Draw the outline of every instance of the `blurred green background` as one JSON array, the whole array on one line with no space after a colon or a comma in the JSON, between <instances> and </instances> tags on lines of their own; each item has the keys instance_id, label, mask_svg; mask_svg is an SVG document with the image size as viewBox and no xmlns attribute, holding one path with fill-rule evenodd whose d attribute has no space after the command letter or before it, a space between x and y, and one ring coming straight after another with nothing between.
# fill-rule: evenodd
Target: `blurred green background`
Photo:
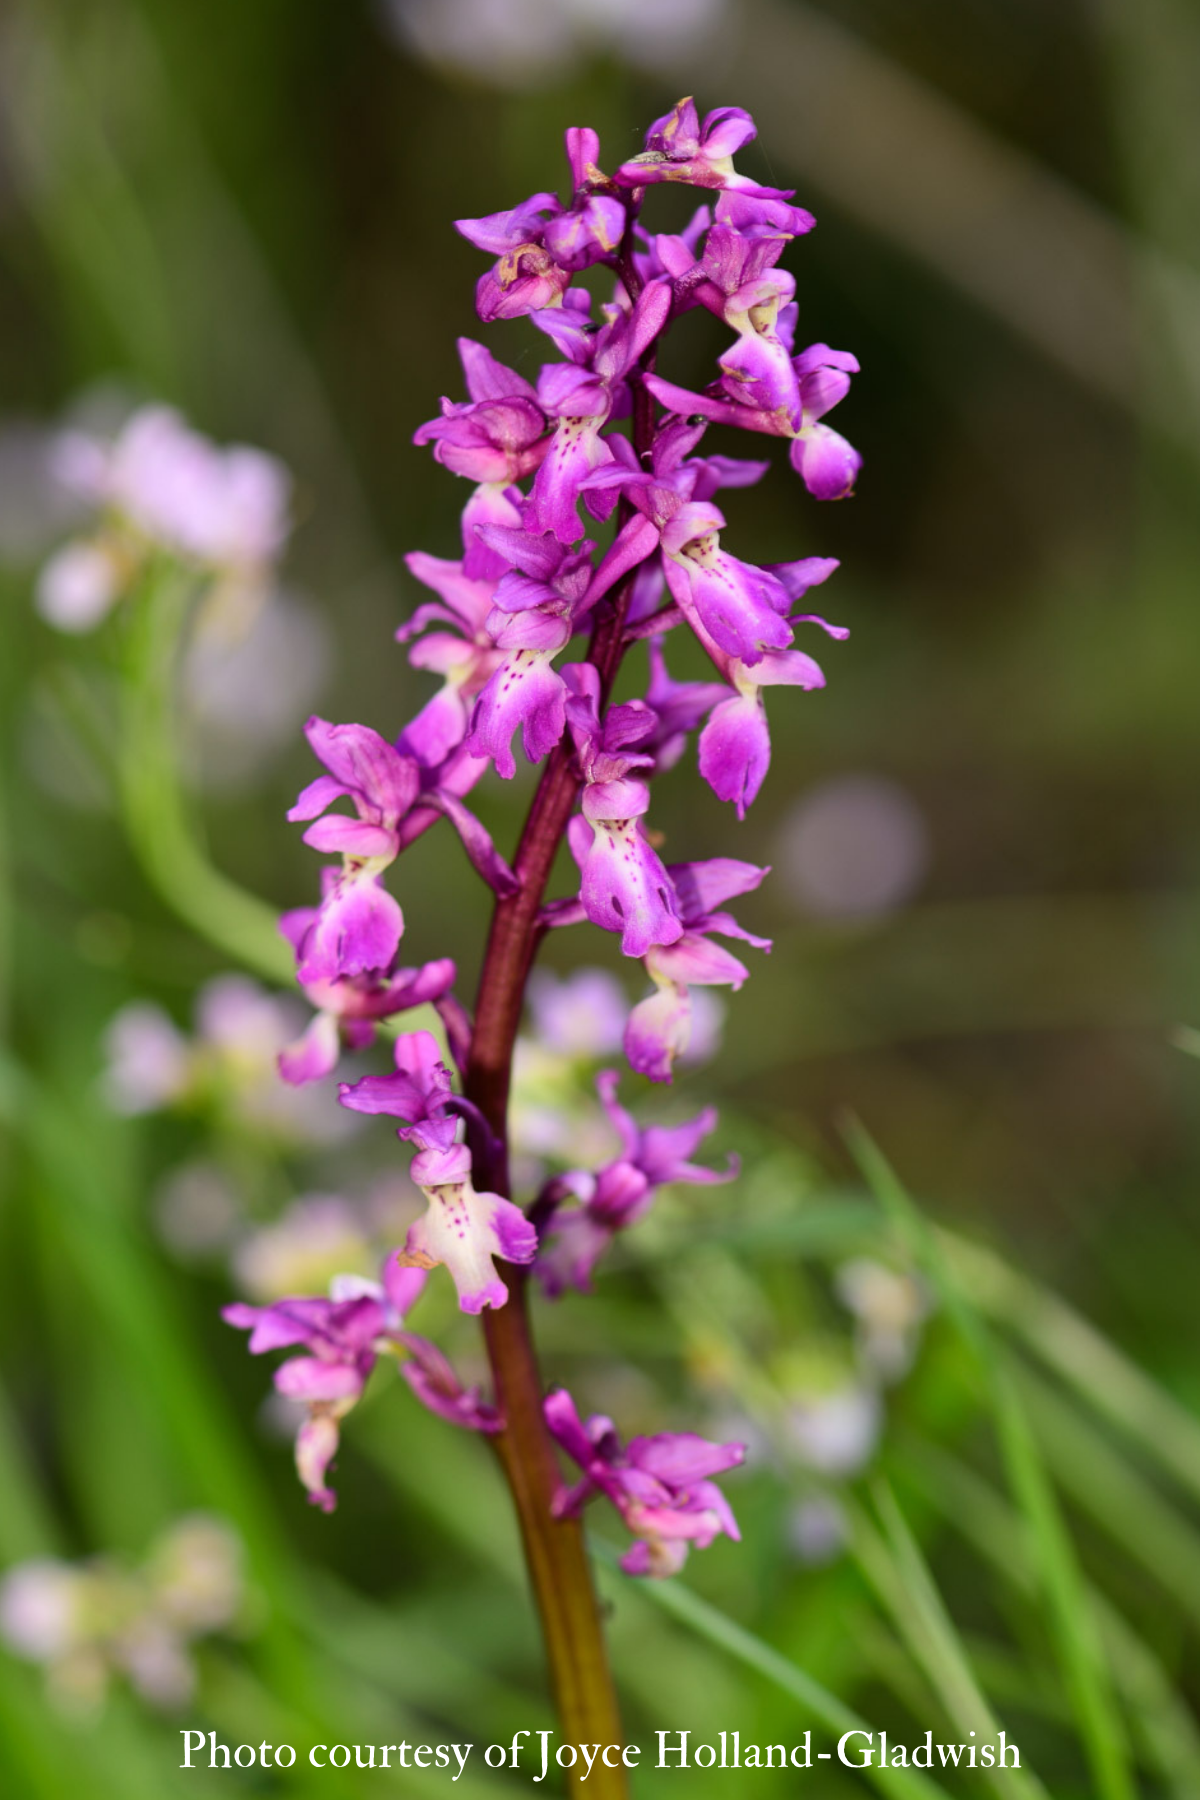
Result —
<instances>
[{"instance_id":1,"label":"blurred green background","mask_svg":"<svg viewBox=\"0 0 1200 1800\"><path fill-rule=\"evenodd\" d=\"M130 1001L157 1001L189 1033L196 990L235 967L156 897L122 835L107 769L113 686L96 641L57 636L32 609L36 570L64 532L40 474L52 429L144 398L170 401L213 438L261 444L294 471L297 525L284 568L294 631L266 661L282 699L240 738L212 685L186 722L189 764L214 864L277 907L311 898L315 868L282 814L312 770L298 727L310 706L393 733L429 690L389 640L419 598L401 553L456 554L461 490L410 438L460 384L453 338L475 333L525 371L540 349L526 324L480 330L470 302L481 260L450 225L562 182L562 128L594 123L611 167L680 93L751 110L761 134L740 165L814 208L819 230L793 248L802 338L856 351L864 369L835 421L866 458L854 502L821 509L781 464L758 490L728 496L729 546L753 560L840 555L822 604L853 635L821 649L826 691L775 697L771 779L740 828L684 763L655 793L669 858L732 852L775 868L738 915L776 944L729 1006L720 1053L662 1092L623 1090L643 1115L721 1106L718 1147L744 1153L738 1185L670 1194L585 1300L538 1310L549 1372L628 1425L748 1432L751 1469L727 1483L745 1538L693 1558L673 1598L601 1572L631 1738L676 1726L769 1742L832 1728L794 1671L904 1742L998 1717L1053 1796L1200 1795L1200 1743L1189 1706L1200 1679L1200 1362L1195 1329L1200 1072L1179 1029L1200 1023L1197 580L1200 569L1200 19L1182 0L826 0L340 4L174 0L12 0L0 22L0 582L3 590L0 989L9 1042L0 1089L5 1154L0 1222L0 1558L138 1559L180 1515L218 1515L246 1546L246 1593L233 1623L197 1644L194 1697L156 1709L119 1677L87 1704L49 1695L43 1669L0 1650L0 1756L19 1795L217 1793L218 1777L176 1771L182 1724L237 1742L504 1741L550 1720L508 1507L484 1446L428 1417L383 1374L347 1424L332 1520L305 1509L281 1428L262 1412L268 1372L218 1320L249 1236L313 1193L403 1212L403 1160L382 1128L340 1139L245 1103L247 1072L215 1064L174 1110L122 1117L101 1086L107 1024ZM434 832L400 866L412 958L455 954L469 995L487 909L453 845ZM862 1258L896 1272L909 1369L883 1368L841 1268ZM363 1779L304 1771L222 1776L226 1787L360 1792ZM670 374L703 383L721 334L705 314L680 334ZM527 772L479 799L500 846L511 846L532 786ZM417 1322L476 1367L474 1334L434 1290ZM941 1236L914 1225L846 1118L859 1117ZM617 964L599 934L561 934L549 962ZM549 1097L584 1122L590 1066ZM374 1774L371 1790L423 1793L435 1780ZM516 1789L517 1778L481 1771L456 1791ZM685 1777L698 1795L730 1791L720 1773ZM821 1791L852 1793L861 1778L829 1771Z\"/></svg>"}]
</instances>

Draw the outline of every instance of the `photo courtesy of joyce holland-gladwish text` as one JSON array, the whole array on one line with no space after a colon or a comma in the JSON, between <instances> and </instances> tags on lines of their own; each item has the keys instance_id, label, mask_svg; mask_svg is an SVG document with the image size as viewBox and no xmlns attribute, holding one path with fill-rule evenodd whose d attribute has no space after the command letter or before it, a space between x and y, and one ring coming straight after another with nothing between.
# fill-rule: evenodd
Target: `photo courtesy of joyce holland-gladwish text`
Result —
<instances>
[{"instance_id":1,"label":"photo courtesy of joyce holland-gladwish text","mask_svg":"<svg viewBox=\"0 0 1200 1800\"><path fill-rule=\"evenodd\" d=\"M968 1770L1021 1769L1020 1749L1000 1730L993 1739L969 1731L966 1742L938 1743L931 1729L915 1742L893 1742L885 1732L862 1727L847 1730L828 1748L815 1747L811 1730L792 1745L743 1743L740 1731L719 1731L712 1742L698 1741L694 1733L683 1729L656 1731L652 1746L563 1742L553 1730L518 1730L510 1743L429 1743L369 1744L323 1743L306 1746L225 1743L213 1732L183 1729L183 1769L226 1770L260 1768L289 1768L302 1759L316 1769L415 1769L444 1773L456 1783L471 1764L520 1773L539 1784L556 1770L574 1771L577 1780L586 1780L596 1767L636 1769L644 1765L663 1770L702 1770L809 1769L836 1762L852 1770L919 1768Z\"/></svg>"}]
</instances>

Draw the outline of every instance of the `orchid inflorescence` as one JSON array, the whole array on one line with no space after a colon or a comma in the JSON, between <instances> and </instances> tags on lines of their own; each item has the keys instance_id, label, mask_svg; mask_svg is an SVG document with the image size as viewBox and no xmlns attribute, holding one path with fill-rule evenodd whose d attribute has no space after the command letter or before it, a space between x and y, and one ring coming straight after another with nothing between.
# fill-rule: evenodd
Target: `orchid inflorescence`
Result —
<instances>
[{"instance_id":1,"label":"orchid inflorescence","mask_svg":"<svg viewBox=\"0 0 1200 1800\"><path fill-rule=\"evenodd\" d=\"M343 1106L396 1119L427 1207L375 1282L340 1277L329 1296L227 1307L227 1320L252 1330L250 1349L299 1348L277 1372L275 1386L307 1408L296 1451L301 1477L317 1505L335 1504L326 1478L343 1417L381 1354L394 1355L416 1395L447 1419L497 1437L507 1430L502 1401L462 1387L441 1353L404 1322L430 1271L444 1265L468 1314L510 1305L528 1268L549 1297L590 1286L597 1261L667 1182L720 1182L733 1176L690 1160L716 1116L641 1128L618 1102L618 1073L602 1072L598 1091L621 1145L605 1166L552 1175L527 1211L472 1178L504 1186L504 1104L478 1080L485 1011L492 1062L508 1063L531 957L546 930L585 921L618 937L623 955L642 962L651 987L626 1020L623 1051L633 1072L666 1083L688 1042L692 986L740 986L749 973L727 940L769 950L725 909L768 872L734 857L664 863L646 826L653 777L677 763L695 732L702 778L742 818L759 791L771 759L764 689L824 685L819 665L793 642L797 624L847 634L797 606L837 565L820 556L760 568L725 549L717 491L757 483L769 465L699 452L710 421L788 440L791 465L818 500L850 493L861 459L823 418L847 390L856 359L820 343L795 352L795 280L778 266L787 245L815 222L790 196L734 171L733 156L756 135L748 114L728 107L700 117L689 98L651 125L643 152L605 175L595 131L567 130L570 199L540 192L509 211L457 222L460 233L494 260L477 284L476 309L485 323L528 315L556 353L529 382L468 337L458 342L467 394L415 433L445 468L470 483L457 559L412 552L408 569L433 595L396 634L414 666L442 677L438 690L392 740L363 724L309 720L307 738L323 769L290 810L312 848L336 859L323 869L319 904L284 915L301 988L316 1009L310 1026L279 1058L283 1077L296 1087L326 1076L400 1014L423 1004L437 1009L448 1049L427 1029L396 1036L393 1073L341 1083ZM744 1447L671 1432L622 1444L608 1418L581 1419L568 1393L556 1388L544 1401L544 1426L582 1473L551 1502L555 1518L572 1518L593 1495L606 1495L636 1538L622 1565L632 1574L674 1573L688 1549L738 1529L713 1477L740 1462ZM456 996L453 960L401 967L404 913L383 878L407 847L445 818L498 905L474 1021ZM516 733L543 780L511 865L466 802L488 769L512 779ZM708 388L693 393L654 372L660 346L674 321L702 305L733 331ZM655 235L639 222L647 191L665 181L703 189L708 196L682 233ZM671 632L690 632L712 663L711 680L675 680L666 663ZM649 663L644 697L610 703L612 681L625 650L644 645ZM578 893L546 901L544 883L563 833L579 869ZM615 281L598 317L578 274L602 267ZM587 533L614 521L606 549ZM560 660L584 636L586 652Z\"/></svg>"}]
</instances>

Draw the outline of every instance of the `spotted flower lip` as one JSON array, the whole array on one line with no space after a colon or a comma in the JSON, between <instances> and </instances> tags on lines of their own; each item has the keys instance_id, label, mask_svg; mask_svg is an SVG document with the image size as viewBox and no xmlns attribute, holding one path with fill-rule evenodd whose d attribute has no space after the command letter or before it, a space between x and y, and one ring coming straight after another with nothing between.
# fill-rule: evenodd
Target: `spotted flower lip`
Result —
<instances>
[{"instance_id":1,"label":"spotted flower lip","mask_svg":"<svg viewBox=\"0 0 1200 1800\"><path fill-rule=\"evenodd\" d=\"M580 1468L582 1477L572 1488L561 1490L554 1506L559 1517L575 1516L597 1494L608 1499L637 1538L620 1563L626 1574L660 1576L675 1574L683 1565L690 1545L705 1549L722 1533L736 1541L741 1537L732 1510L713 1479L743 1462L746 1447L739 1443L717 1444L692 1433L665 1433L633 1439L623 1448L612 1421L598 1414L583 1422L567 1390L554 1388L544 1402L544 1417L551 1436Z\"/></svg>"},{"instance_id":2,"label":"spotted flower lip","mask_svg":"<svg viewBox=\"0 0 1200 1800\"><path fill-rule=\"evenodd\" d=\"M536 1233L520 1208L498 1194L476 1191L471 1182L472 1158L466 1144L459 1142L460 1112L468 1104L453 1095L450 1077L430 1032L403 1033L395 1043L395 1073L340 1086L341 1104L357 1111L394 1116L401 1120L397 1135L416 1147L411 1176L427 1197L428 1212L410 1227L398 1264L428 1269L444 1263L454 1279L462 1311L472 1313L506 1304L509 1291L495 1267L495 1258L517 1263L531 1262L536 1251Z\"/></svg>"}]
</instances>

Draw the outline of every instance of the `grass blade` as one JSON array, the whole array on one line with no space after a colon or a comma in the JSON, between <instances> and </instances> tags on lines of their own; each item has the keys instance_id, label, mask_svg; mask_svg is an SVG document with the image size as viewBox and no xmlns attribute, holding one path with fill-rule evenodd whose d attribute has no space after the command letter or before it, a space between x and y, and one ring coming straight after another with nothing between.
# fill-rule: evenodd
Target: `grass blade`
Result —
<instances>
[{"instance_id":1,"label":"grass blade","mask_svg":"<svg viewBox=\"0 0 1200 1800\"><path fill-rule=\"evenodd\" d=\"M1073 1545L1026 1414L999 1346L951 1267L936 1234L914 1205L881 1151L858 1121L850 1124L846 1138L865 1178L919 1263L926 1269L949 1316L974 1350L990 1390L996 1430L1010 1485L1031 1533L1042 1590L1049 1606L1054 1640L1083 1745L1100 1800L1134 1800L1135 1792L1104 1650L1088 1603Z\"/></svg>"},{"instance_id":2,"label":"grass blade","mask_svg":"<svg viewBox=\"0 0 1200 1800\"><path fill-rule=\"evenodd\" d=\"M710 1604L678 1580L641 1582L637 1591L693 1631L782 1689L823 1725L839 1733L871 1729L860 1716L790 1659ZM919 1773L909 1770L872 1767L861 1772L880 1792L897 1800L932 1800L945 1791ZM618 1552L605 1541L589 1536L589 1546L599 1562L611 1570L617 1568Z\"/></svg>"},{"instance_id":3,"label":"grass blade","mask_svg":"<svg viewBox=\"0 0 1200 1800\"><path fill-rule=\"evenodd\" d=\"M855 1550L860 1564L937 1693L956 1730L975 1735L980 1744L997 1738L1000 1727L989 1707L927 1565L887 1483L878 1480L871 1491L886 1535L881 1538L859 1508L852 1511ZM983 1772L1001 1795L1030 1800L1046 1800L1044 1788L1028 1770L994 1769Z\"/></svg>"}]
</instances>

